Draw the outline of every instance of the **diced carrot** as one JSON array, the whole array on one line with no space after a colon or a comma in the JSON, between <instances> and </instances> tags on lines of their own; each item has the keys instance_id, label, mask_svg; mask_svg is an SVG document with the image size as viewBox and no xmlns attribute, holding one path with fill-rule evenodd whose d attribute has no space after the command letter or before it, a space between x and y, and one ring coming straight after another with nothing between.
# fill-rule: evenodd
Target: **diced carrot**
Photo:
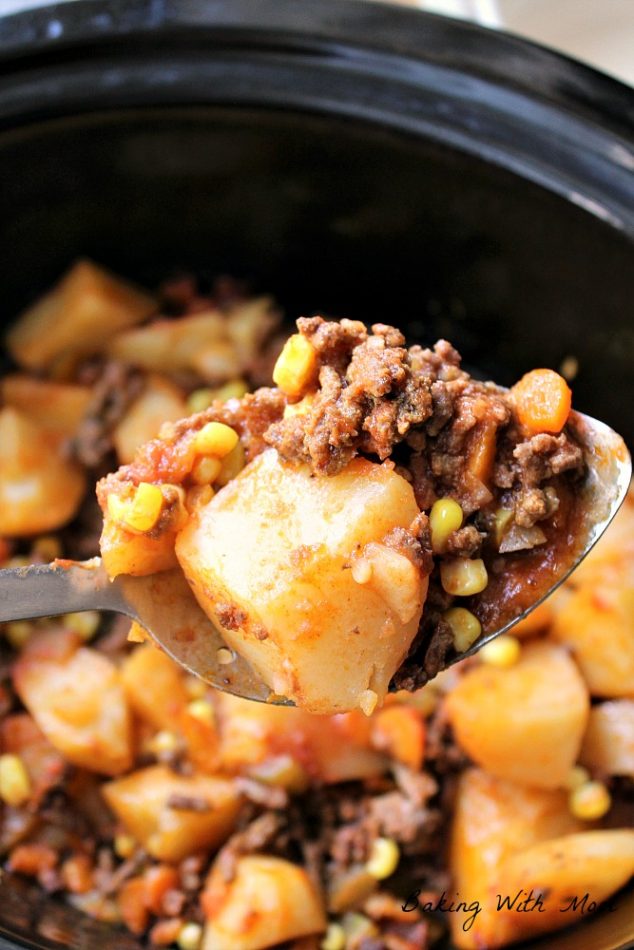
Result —
<instances>
[{"instance_id":1,"label":"diced carrot","mask_svg":"<svg viewBox=\"0 0 634 950\"><path fill-rule=\"evenodd\" d=\"M468 472L488 487L490 479L492 474L496 451L496 440L497 426L490 422L483 422L476 426L471 437L467 463Z\"/></svg>"},{"instance_id":2,"label":"diced carrot","mask_svg":"<svg viewBox=\"0 0 634 950\"><path fill-rule=\"evenodd\" d=\"M124 922L130 931L136 935L142 934L147 927L150 914L145 902L146 892L146 883L143 877L138 876L128 879L122 886L118 895L118 905Z\"/></svg>"},{"instance_id":3,"label":"diced carrot","mask_svg":"<svg viewBox=\"0 0 634 950\"><path fill-rule=\"evenodd\" d=\"M178 873L173 866L166 864L159 864L149 868L143 875L143 879L145 886L145 906L155 914L159 916L162 912L162 901L167 891L178 887L179 881Z\"/></svg>"},{"instance_id":4,"label":"diced carrot","mask_svg":"<svg viewBox=\"0 0 634 950\"><path fill-rule=\"evenodd\" d=\"M35 876L42 871L50 871L56 866L58 858L57 852L44 844L31 843L18 845L11 851L8 864L9 870L31 876Z\"/></svg>"},{"instance_id":5,"label":"diced carrot","mask_svg":"<svg viewBox=\"0 0 634 950\"><path fill-rule=\"evenodd\" d=\"M392 705L381 710L372 720L372 737L374 748L385 752L391 757L415 770L420 770L424 758L425 736L425 726L421 715L419 711L409 706L399 705Z\"/></svg>"},{"instance_id":6,"label":"diced carrot","mask_svg":"<svg viewBox=\"0 0 634 950\"><path fill-rule=\"evenodd\" d=\"M183 926L182 918L175 918L159 920L151 929L149 933L149 940L152 945L161 946L168 946L175 943Z\"/></svg>"},{"instance_id":7,"label":"diced carrot","mask_svg":"<svg viewBox=\"0 0 634 950\"><path fill-rule=\"evenodd\" d=\"M571 408L571 391L563 377L553 370L547 369L536 369L524 375L520 381L513 386L511 391L514 398L517 415L521 424L532 433L546 432L556 434L560 432L567 421Z\"/></svg>"},{"instance_id":8,"label":"diced carrot","mask_svg":"<svg viewBox=\"0 0 634 950\"><path fill-rule=\"evenodd\" d=\"M61 874L64 885L71 893L82 894L91 890L93 882L92 867L90 860L86 854L77 853L68 858L63 864L61 868Z\"/></svg>"}]
</instances>

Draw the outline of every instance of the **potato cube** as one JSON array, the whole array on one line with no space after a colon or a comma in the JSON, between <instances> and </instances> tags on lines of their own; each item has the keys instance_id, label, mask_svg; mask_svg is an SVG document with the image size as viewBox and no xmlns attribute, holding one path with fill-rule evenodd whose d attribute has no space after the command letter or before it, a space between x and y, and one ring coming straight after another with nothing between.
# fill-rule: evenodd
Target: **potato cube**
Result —
<instances>
[{"instance_id":1,"label":"potato cube","mask_svg":"<svg viewBox=\"0 0 634 950\"><path fill-rule=\"evenodd\" d=\"M37 424L57 443L73 437L89 406L92 396L90 387L78 385L53 382L36 378L25 374L14 373L0 379L0 401L24 414Z\"/></svg>"},{"instance_id":2,"label":"potato cube","mask_svg":"<svg viewBox=\"0 0 634 950\"><path fill-rule=\"evenodd\" d=\"M102 789L106 802L126 828L143 846L152 857L162 861L176 862L197 851L216 848L232 833L240 804L240 798L229 779L198 775L180 776L161 764L139 770L104 785Z\"/></svg>"},{"instance_id":3,"label":"potato cube","mask_svg":"<svg viewBox=\"0 0 634 950\"><path fill-rule=\"evenodd\" d=\"M152 644L148 643L133 650L126 658L121 667L121 680L129 702L134 712L141 718L159 729L173 728L175 720L188 701L188 695L184 684L182 670L171 658Z\"/></svg>"},{"instance_id":4,"label":"potato cube","mask_svg":"<svg viewBox=\"0 0 634 950\"><path fill-rule=\"evenodd\" d=\"M449 914L453 943L461 950L479 950L483 947L497 947L518 937L517 932L497 910L497 894L508 893L508 883L501 870L506 859L539 843L580 830L581 824L570 815L567 792L523 787L494 777L478 769L471 769L463 773L458 786L450 843L450 869L452 876L452 891L449 899L462 900L466 906Z\"/></svg>"},{"instance_id":5,"label":"potato cube","mask_svg":"<svg viewBox=\"0 0 634 950\"><path fill-rule=\"evenodd\" d=\"M120 333L111 340L108 351L112 357L153 372L171 374L184 370L192 369L194 361L200 352L207 350L217 342L226 340L225 319L219 311L210 311L176 319L165 319L153 322L147 326Z\"/></svg>"},{"instance_id":6,"label":"potato cube","mask_svg":"<svg viewBox=\"0 0 634 950\"><path fill-rule=\"evenodd\" d=\"M474 761L497 777L542 788L562 788L578 755L589 712L589 699L583 679L567 652L556 645L543 641L525 645L518 663L505 669L484 664L466 673L447 698L447 710L458 742Z\"/></svg>"},{"instance_id":7,"label":"potato cube","mask_svg":"<svg viewBox=\"0 0 634 950\"><path fill-rule=\"evenodd\" d=\"M30 645L14 666L14 685L22 701L50 743L72 763L99 773L115 775L131 767L133 753L129 709L117 669L107 657L93 649L84 647L58 656Z\"/></svg>"},{"instance_id":8,"label":"potato cube","mask_svg":"<svg viewBox=\"0 0 634 950\"><path fill-rule=\"evenodd\" d=\"M6 407L0 411L0 535L8 536L37 534L57 529L70 520L77 511L85 490L85 477L80 467L64 459L47 439L45 431L24 415L13 408Z\"/></svg>"},{"instance_id":9,"label":"potato cube","mask_svg":"<svg viewBox=\"0 0 634 950\"><path fill-rule=\"evenodd\" d=\"M283 859L265 855L252 855L238 859L235 875L228 883L219 866L214 867L204 890L202 900L207 919L203 941L203 950L262 950L303 936L322 933L326 928L326 920L320 896L305 870Z\"/></svg>"},{"instance_id":10,"label":"potato cube","mask_svg":"<svg viewBox=\"0 0 634 950\"><path fill-rule=\"evenodd\" d=\"M221 626L229 615L232 621L223 631L224 639L250 662L274 692L288 696L313 713L334 713L359 707L368 691L380 700L416 634L426 593L427 579L401 554L406 572L390 570L408 585L399 591L398 604L370 580L361 584L354 579L350 560L370 542L379 541L395 526L407 527L419 513L411 486L390 467L358 458L337 475L312 477L309 468L281 462L275 450L266 450L196 513L177 537L177 556L203 609ZM401 614L407 605L407 621Z\"/></svg>"},{"instance_id":11,"label":"potato cube","mask_svg":"<svg viewBox=\"0 0 634 950\"><path fill-rule=\"evenodd\" d=\"M140 535L131 533L105 516L100 541L100 548L104 567L109 577L113 578L121 574L129 574L135 576L145 576L178 567L174 546L176 535L175 530L168 530L155 537L144 534Z\"/></svg>"},{"instance_id":12,"label":"potato cube","mask_svg":"<svg viewBox=\"0 0 634 950\"><path fill-rule=\"evenodd\" d=\"M634 701L625 699L601 703L592 707L580 755L580 762L589 768L605 775L625 775L634 778Z\"/></svg>"},{"instance_id":13,"label":"potato cube","mask_svg":"<svg viewBox=\"0 0 634 950\"><path fill-rule=\"evenodd\" d=\"M152 373L147 380L144 390L129 407L113 433L113 439L119 462L125 464L132 462L139 446L155 438L164 422L174 422L187 415L186 403L182 391L170 381Z\"/></svg>"},{"instance_id":14,"label":"potato cube","mask_svg":"<svg viewBox=\"0 0 634 950\"><path fill-rule=\"evenodd\" d=\"M61 355L69 352L79 354L98 353L117 331L133 326L148 317L155 310L155 301L151 296L116 277L89 261L82 260L76 263L57 285L40 299L18 319L7 335L7 347L17 363L30 369L46 369Z\"/></svg>"}]
</instances>

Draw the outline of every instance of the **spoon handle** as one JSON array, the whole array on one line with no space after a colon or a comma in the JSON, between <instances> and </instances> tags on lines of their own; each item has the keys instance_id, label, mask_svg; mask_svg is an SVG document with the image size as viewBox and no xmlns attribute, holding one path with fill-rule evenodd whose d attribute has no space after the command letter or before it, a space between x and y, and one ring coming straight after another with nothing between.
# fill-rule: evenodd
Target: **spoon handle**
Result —
<instances>
[{"instance_id":1,"label":"spoon handle","mask_svg":"<svg viewBox=\"0 0 634 950\"><path fill-rule=\"evenodd\" d=\"M121 610L121 597L118 584L109 582L99 557L85 562L59 561L52 564L0 570L0 622L58 615L71 612L93 609Z\"/></svg>"}]
</instances>

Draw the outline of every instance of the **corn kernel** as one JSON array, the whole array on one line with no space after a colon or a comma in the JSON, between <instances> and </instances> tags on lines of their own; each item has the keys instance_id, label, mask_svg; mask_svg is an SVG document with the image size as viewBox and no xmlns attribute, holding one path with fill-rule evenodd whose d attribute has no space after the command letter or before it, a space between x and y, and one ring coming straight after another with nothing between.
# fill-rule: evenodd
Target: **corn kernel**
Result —
<instances>
[{"instance_id":1,"label":"corn kernel","mask_svg":"<svg viewBox=\"0 0 634 950\"><path fill-rule=\"evenodd\" d=\"M133 621L130 627L127 637L127 641L134 643L142 643L150 638L146 630L139 624L135 621Z\"/></svg>"},{"instance_id":2,"label":"corn kernel","mask_svg":"<svg viewBox=\"0 0 634 950\"><path fill-rule=\"evenodd\" d=\"M346 939L346 946L357 947L364 938L368 938L377 937L379 933L378 927L365 915L354 912L348 912L343 916L342 923Z\"/></svg>"},{"instance_id":3,"label":"corn kernel","mask_svg":"<svg viewBox=\"0 0 634 950\"><path fill-rule=\"evenodd\" d=\"M187 409L190 414L194 414L203 411L210 407L215 398L215 394L216 390L209 388L200 388L192 392L187 399Z\"/></svg>"},{"instance_id":4,"label":"corn kernel","mask_svg":"<svg viewBox=\"0 0 634 950\"><path fill-rule=\"evenodd\" d=\"M4 627L5 636L13 648L17 650L21 649L29 639L34 629L31 621L13 621L6 624Z\"/></svg>"},{"instance_id":5,"label":"corn kernel","mask_svg":"<svg viewBox=\"0 0 634 950\"><path fill-rule=\"evenodd\" d=\"M117 856L123 859L129 858L134 852L137 846L136 838L128 834L117 834L115 837L113 842L114 850Z\"/></svg>"},{"instance_id":6,"label":"corn kernel","mask_svg":"<svg viewBox=\"0 0 634 950\"><path fill-rule=\"evenodd\" d=\"M400 852L397 843L391 838L378 837L373 843L370 852L370 856L365 866L366 870L374 877L380 881L392 875L398 865L400 858Z\"/></svg>"},{"instance_id":7,"label":"corn kernel","mask_svg":"<svg viewBox=\"0 0 634 950\"><path fill-rule=\"evenodd\" d=\"M237 476L244 467L246 462L245 453L242 445L239 441L233 449L223 460L222 468L220 473L215 482L220 486L223 486L227 484Z\"/></svg>"},{"instance_id":8,"label":"corn kernel","mask_svg":"<svg viewBox=\"0 0 634 950\"><path fill-rule=\"evenodd\" d=\"M203 931L201 925L194 922L189 922L184 924L180 931L176 942L180 950L198 950L201 944Z\"/></svg>"},{"instance_id":9,"label":"corn kernel","mask_svg":"<svg viewBox=\"0 0 634 950\"><path fill-rule=\"evenodd\" d=\"M32 790L30 778L23 761L18 755L6 753L0 756L0 798L7 804L14 807L21 805L29 799Z\"/></svg>"},{"instance_id":10,"label":"corn kernel","mask_svg":"<svg viewBox=\"0 0 634 950\"><path fill-rule=\"evenodd\" d=\"M185 689L190 699L195 700L203 699L207 692L207 684L197 676L191 675L186 675L184 682Z\"/></svg>"},{"instance_id":11,"label":"corn kernel","mask_svg":"<svg viewBox=\"0 0 634 950\"><path fill-rule=\"evenodd\" d=\"M286 342L278 358L273 371L273 381L284 393L292 398L299 397L314 378L317 366L317 354L310 341L300 334L293 334Z\"/></svg>"},{"instance_id":12,"label":"corn kernel","mask_svg":"<svg viewBox=\"0 0 634 950\"><path fill-rule=\"evenodd\" d=\"M488 581L488 576L486 568L482 559L455 558L441 563L440 568L441 583L443 588L447 593L457 596L470 596L481 592L486 588Z\"/></svg>"},{"instance_id":13,"label":"corn kernel","mask_svg":"<svg viewBox=\"0 0 634 950\"><path fill-rule=\"evenodd\" d=\"M327 930L320 944L320 950L345 950L346 942L346 935L342 926L339 923L333 922L328 925Z\"/></svg>"},{"instance_id":14,"label":"corn kernel","mask_svg":"<svg viewBox=\"0 0 634 950\"><path fill-rule=\"evenodd\" d=\"M75 612L64 615L63 621L66 628L78 634L81 639L87 642L95 635L101 621L101 616L99 612L94 611Z\"/></svg>"},{"instance_id":15,"label":"corn kernel","mask_svg":"<svg viewBox=\"0 0 634 950\"><path fill-rule=\"evenodd\" d=\"M159 486L142 481L137 487L129 509L124 519L127 525L135 531L142 533L148 532L156 525L162 512L164 501L163 495Z\"/></svg>"},{"instance_id":16,"label":"corn kernel","mask_svg":"<svg viewBox=\"0 0 634 950\"><path fill-rule=\"evenodd\" d=\"M187 491L185 502L186 509L190 514L194 513L199 506L204 506L210 502L214 495L214 491L209 484L204 485L198 485L191 488Z\"/></svg>"},{"instance_id":17,"label":"corn kernel","mask_svg":"<svg viewBox=\"0 0 634 950\"><path fill-rule=\"evenodd\" d=\"M219 422L209 422L198 431L195 436L195 450L202 455L208 455L223 458L233 450L238 442L238 434L231 427Z\"/></svg>"},{"instance_id":18,"label":"corn kernel","mask_svg":"<svg viewBox=\"0 0 634 950\"><path fill-rule=\"evenodd\" d=\"M351 569L352 577L356 583L363 585L367 584L371 580L373 571L371 562L364 558L357 558L352 562Z\"/></svg>"},{"instance_id":19,"label":"corn kernel","mask_svg":"<svg viewBox=\"0 0 634 950\"><path fill-rule=\"evenodd\" d=\"M198 699L189 703L186 708L188 713L193 717L208 725L213 725L215 721L215 715L213 706L208 700Z\"/></svg>"},{"instance_id":20,"label":"corn kernel","mask_svg":"<svg viewBox=\"0 0 634 950\"><path fill-rule=\"evenodd\" d=\"M586 821L592 821L602 818L609 810L611 806L611 797L609 791L603 783L596 781L589 781L576 788L570 793L569 800L570 810L574 817Z\"/></svg>"},{"instance_id":21,"label":"corn kernel","mask_svg":"<svg viewBox=\"0 0 634 950\"><path fill-rule=\"evenodd\" d=\"M521 652L520 640L510 635L503 634L490 642L485 644L479 652L480 659L487 664L501 668L507 668L513 666L519 659Z\"/></svg>"},{"instance_id":22,"label":"corn kernel","mask_svg":"<svg viewBox=\"0 0 634 950\"><path fill-rule=\"evenodd\" d=\"M461 506L454 500L450 498L443 498L436 501L431 508L429 519L431 534L432 549L436 553L442 553L445 549L449 536L461 527L463 522L463 512Z\"/></svg>"},{"instance_id":23,"label":"corn kernel","mask_svg":"<svg viewBox=\"0 0 634 950\"><path fill-rule=\"evenodd\" d=\"M7 568L15 569L29 567L32 562L30 558L22 555L17 555L10 558L4 566Z\"/></svg>"},{"instance_id":24,"label":"corn kernel","mask_svg":"<svg viewBox=\"0 0 634 950\"><path fill-rule=\"evenodd\" d=\"M213 390L214 394L214 400L222 402L225 402L233 398L242 398L248 391L248 387L244 379L236 378Z\"/></svg>"},{"instance_id":25,"label":"corn kernel","mask_svg":"<svg viewBox=\"0 0 634 950\"><path fill-rule=\"evenodd\" d=\"M283 414L283 418L286 419L307 414L310 410L314 401L314 394L309 393L296 403L286 405Z\"/></svg>"},{"instance_id":26,"label":"corn kernel","mask_svg":"<svg viewBox=\"0 0 634 950\"><path fill-rule=\"evenodd\" d=\"M33 545L32 553L46 562L50 562L62 556L62 545L57 537L50 535L45 535L36 539Z\"/></svg>"},{"instance_id":27,"label":"corn kernel","mask_svg":"<svg viewBox=\"0 0 634 950\"><path fill-rule=\"evenodd\" d=\"M494 526L495 539L498 546L499 546L503 539L505 532L509 528L514 516L513 510L503 508L499 508L495 513Z\"/></svg>"},{"instance_id":28,"label":"corn kernel","mask_svg":"<svg viewBox=\"0 0 634 950\"><path fill-rule=\"evenodd\" d=\"M217 650L217 662L221 665L227 665L233 662L234 658L232 652L228 648L222 647Z\"/></svg>"},{"instance_id":29,"label":"corn kernel","mask_svg":"<svg viewBox=\"0 0 634 950\"><path fill-rule=\"evenodd\" d=\"M196 461L192 469L191 476L193 481L198 485L209 485L213 483L221 471L222 464L219 458L210 456L203 456Z\"/></svg>"},{"instance_id":30,"label":"corn kernel","mask_svg":"<svg viewBox=\"0 0 634 950\"><path fill-rule=\"evenodd\" d=\"M309 783L309 777L304 769L291 755L282 754L267 759L253 766L249 771L250 776L265 784L284 788L292 793L299 793L305 790Z\"/></svg>"},{"instance_id":31,"label":"corn kernel","mask_svg":"<svg viewBox=\"0 0 634 950\"><path fill-rule=\"evenodd\" d=\"M147 748L152 754L157 755L174 752L178 749L179 743L177 735L171 731L165 730L161 730L152 737L147 743Z\"/></svg>"},{"instance_id":32,"label":"corn kernel","mask_svg":"<svg viewBox=\"0 0 634 950\"><path fill-rule=\"evenodd\" d=\"M478 638L482 632L482 628L479 620L473 613L461 607L452 607L443 614L443 619L450 625L453 635L453 640L454 646L457 652L462 653L469 649Z\"/></svg>"},{"instance_id":33,"label":"corn kernel","mask_svg":"<svg viewBox=\"0 0 634 950\"><path fill-rule=\"evenodd\" d=\"M367 716L371 716L377 706L378 696L374 690L366 689L361 694L359 700L359 706L364 714Z\"/></svg>"},{"instance_id":34,"label":"corn kernel","mask_svg":"<svg viewBox=\"0 0 634 950\"><path fill-rule=\"evenodd\" d=\"M576 765L571 769L566 781L566 787L571 791L589 782L591 777L589 772L584 766Z\"/></svg>"}]
</instances>

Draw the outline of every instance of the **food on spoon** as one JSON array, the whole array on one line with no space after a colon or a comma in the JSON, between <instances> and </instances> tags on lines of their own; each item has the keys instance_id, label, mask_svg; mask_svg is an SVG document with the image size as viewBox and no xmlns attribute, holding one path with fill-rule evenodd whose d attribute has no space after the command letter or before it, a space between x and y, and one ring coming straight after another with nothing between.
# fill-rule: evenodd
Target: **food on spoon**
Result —
<instances>
[{"instance_id":1,"label":"food on spoon","mask_svg":"<svg viewBox=\"0 0 634 950\"><path fill-rule=\"evenodd\" d=\"M574 483L584 472L583 453L567 427L566 384L550 371L534 371L509 391L470 379L451 345L441 340L433 350L409 347L395 328L376 323L370 332L358 321L328 322L319 317L299 320L272 372L278 387L218 403L180 422L163 426L159 438L140 448L132 462L101 481L97 493L104 515L102 550L107 572L144 574L156 564L173 565L173 550L201 606L222 630L228 644L247 659L273 691L318 714L359 708L369 712L383 700L390 683L412 690L475 642L485 623L492 629L509 590L522 590L527 604L548 587L548 570L571 557L574 539Z\"/></svg>"}]
</instances>

